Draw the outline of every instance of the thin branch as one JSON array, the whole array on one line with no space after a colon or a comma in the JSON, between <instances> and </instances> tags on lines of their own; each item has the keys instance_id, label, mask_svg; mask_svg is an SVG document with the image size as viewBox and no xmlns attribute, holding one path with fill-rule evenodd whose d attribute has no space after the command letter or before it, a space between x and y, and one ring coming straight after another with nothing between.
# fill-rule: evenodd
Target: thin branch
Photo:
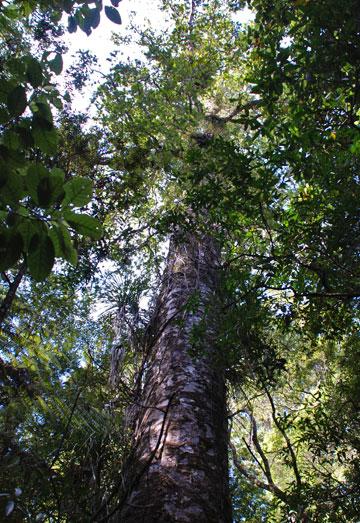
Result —
<instances>
[{"instance_id":1,"label":"thin branch","mask_svg":"<svg viewBox=\"0 0 360 523\"><path fill-rule=\"evenodd\" d=\"M26 264L24 261L21 265L19 270L12 282L10 282L8 291L0 307L0 325L3 323L8 314L12 304L16 295L16 292L26 271Z\"/></svg>"},{"instance_id":2,"label":"thin branch","mask_svg":"<svg viewBox=\"0 0 360 523\"><path fill-rule=\"evenodd\" d=\"M291 442L286 432L283 428L279 422L277 418L275 405L273 399L267 389L268 388L264 388L266 394L268 398L271 405L272 413L272 418L277 428L284 438L291 457L292 468L293 468L296 480L297 487L300 491L302 484L301 476L298 468L296 456Z\"/></svg>"},{"instance_id":3,"label":"thin branch","mask_svg":"<svg viewBox=\"0 0 360 523\"><path fill-rule=\"evenodd\" d=\"M241 474L247 478L252 484L262 489L272 493L279 499L288 505L288 496L275 484L271 480L271 482L266 483L260 480L253 474L246 469L240 462L237 456L236 450L234 444L230 441L229 445L231 449L234 464Z\"/></svg>"},{"instance_id":4,"label":"thin branch","mask_svg":"<svg viewBox=\"0 0 360 523\"><path fill-rule=\"evenodd\" d=\"M261 202L259 204L261 217L266 229L268 235L270 240L271 247L271 251L272 255L274 255L275 247L274 240L273 242L273 237L271 231L271 229L265 216L263 206Z\"/></svg>"},{"instance_id":5,"label":"thin branch","mask_svg":"<svg viewBox=\"0 0 360 523\"><path fill-rule=\"evenodd\" d=\"M165 432L165 428L168 414L173 400L176 394L170 396L166 409L164 413L162 424L156 445L150 454L149 458L139 472L135 477L129 486L125 491L114 509L108 514L103 518L98 521L100 523L107 521L116 513L122 508L126 501L130 493L132 492L139 482L141 478L145 473L152 463L158 451ZM106 505L115 495L117 490L120 486L123 481L123 476L114 488L108 499L106 501ZM102 512L105 507L104 503L91 519L91 521L96 521L97 516Z\"/></svg>"},{"instance_id":6,"label":"thin branch","mask_svg":"<svg viewBox=\"0 0 360 523\"><path fill-rule=\"evenodd\" d=\"M8 284L9 285L11 285L11 281L7 275L6 272L2 272L1 274L3 278Z\"/></svg>"},{"instance_id":7,"label":"thin branch","mask_svg":"<svg viewBox=\"0 0 360 523\"><path fill-rule=\"evenodd\" d=\"M273 484L273 482L270 465L268 460L262 448L258 439L257 430L257 424L255 419L252 413L249 413L250 419L251 419L252 429L252 440L254 444L256 449L261 457L264 466L265 472L265 474L269 483L269 484Z\"/></svg>"},{"instance_id":8,"label":"thin branch","mask_svg":"<svg viewBox=\"0 0 360 523\"><path fill-rule=\"evenodd\" d=\"M50 468L52 468L58 459L63 446L65 440L68 434L68 433L73 416L78 402L82 389L79 389L77 393L71 410L70 415L65 428L63 432L61 440L54 457L51 463Z\"/></svg>"}]
</instances>

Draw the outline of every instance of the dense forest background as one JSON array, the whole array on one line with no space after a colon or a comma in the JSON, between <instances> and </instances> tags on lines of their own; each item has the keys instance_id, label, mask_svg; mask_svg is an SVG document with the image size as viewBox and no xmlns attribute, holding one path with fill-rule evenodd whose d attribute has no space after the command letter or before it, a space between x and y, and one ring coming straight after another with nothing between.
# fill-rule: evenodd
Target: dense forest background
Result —
<instances>
[{"instance_id":1,"label":"dense forest background","mask_svg":"<svg viewBox=\"0 0 360 523\"><path fill-rule=\"evenodd\" d=\"M230 483L234 522L359 522L360 507L360 342L359 338L360 64L360 3L356 0L251 0L244 2L165 0L161 6L170 21L166 30L133 27L126 36L121 27L114 36L109 72L102 75L92 97L93 118L78 112L72 101L102 68L90 53L83 52L65 74L63 70L64 33L75 39L81 31L90 37L104 17L121 25L119 0L86 2L67 0L0 1L0 323L0 419L0 519L7 521L81 522L108 521L126 498L122 480L132 451L128 417L146 367L147 343L171 235L176 231L197 236L207 232L210 222L221 251L221 283L214 322L217 326L216 351L219 368L225 369L228 401ZM192 358L201 358L206 325L198 322L190 334ZM132 38L143 50L142 58L132 60L120 55ZM240 25L236 15L247 6L254 12L254 21ZM188 311L197 310L199 298L194 292L185 305Z\"/></svg>"}]
</instances>

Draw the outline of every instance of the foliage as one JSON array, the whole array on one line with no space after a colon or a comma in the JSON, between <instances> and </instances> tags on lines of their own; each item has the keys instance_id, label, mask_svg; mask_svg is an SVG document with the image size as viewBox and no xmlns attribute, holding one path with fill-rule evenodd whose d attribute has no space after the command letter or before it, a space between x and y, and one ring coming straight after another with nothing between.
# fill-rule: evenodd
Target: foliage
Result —
<instances>
[{"instance_id":1,"label":"foliage","mask_svg":"<svg viewBox=\"0 0 360 523\"><path fill-rule=\"evenodd\" d=\"M6 360L1 360L1 377L3 384L1 399L2 408L1 417L1 449L2 461L1 470L2 514L8 501L15 502L12 517L31 521L51 519L85 521L101 507L104 494L116 480L126 442L122 425L123 407L111 403L112 392L108 384L109 346L111 335L107 321L101 322L90 317L92 302L91 294L83 288L80 295L68 275L52 277L44 284L28 283L18 295L13 314L13 322L1 336ZM14 498L16 488L21 493Z\"/></svg>"},{"instance_id":2,"label":"foliage","mask_svg":"<svg viewBox=\"0 0 360 523\"><path fill-rule=\"evenodd\" d=\"M62 258L76 266L77 254L74 245L73 232L96 239L101 236L100 224L92 217L76 210L89 204L92 194L92 184L88 178L72 178L73 173L67 178L63 169L54 165L53 158L57 153L60 136L54 121L54 112L63 110L63 104L71 101L68 91L61 95L55 77L62 73L64 47L57 39L65 31L58 25L64 12L68 13L68 30L73 33L79 27L88 35L99 25L102 2L96 2L95 8L90 8L86 2L75 2L55 3L22 1L2 4L0 14L0 32L3 43L0 49L1 74L0 79L0 128L1 132L0 161L1 177L0 181L1 259L0 270L4 271L14 266L22 256L32 276L37 281L45 280L53 266L55 258ZM113 6L105 6L105 15L116 23L122 23L116 7L119 3L114 0Z\"/></svg>"},{"instance_id":3,"label":"foliage","mask_svg":"<svg viewBox=\"0 0 360 523\"><path fill-rule=\"evenodd\" d=\"M234 20L237 5L215 1L193 3L190 15L184 2L166 2L173 28L160 34L150 28L139 32L138 42L144 50L144 60L120 61L114 51L111 70L97 92L97 127L86 128L86 118L64 109L53 79L61 72L61 54L55 25L63 9L69 14L69 32L79 27L88 34L97 25L101 6L78 3L61 6L10 4L2 13L2 31L10 37L14 59L4 46L0 51L4 67L1 80L2 180L2 269L17 268L4 276L3 295L20 286L2 333L4 349L1 367L4 438L3 510L29 518L87 521L111 510L121 498L121 468L128 450L126 407L134 400L146 359L145 342L168 236L174 230L196 233L211 229L222 248L220 303L216 349L228 380L232 447L231 478L235 521L355 522L359 512L359 341L358 332L359 275L358 80L359 74L358 23L353 15L357 3L252 0L249 4L256 14L254 23L242 28ZM50 273L56 256L74 265L60 265L44 285L24 276L16 265L23 255L33 280L42 280ZM101 298L107 301L109 316L95 321L88 311ZM97 276L97 269L104 260L113 266L115 275ZM198 357L203 331L192 332L194 355ZM114 1L104 12L116 24L120 22ZM106 378L110 358L116 398ZM74 70L75 86L82 87L85 76ZM25 475L30 465L38 471L36 478ZM125 45L126 39L116 36L114 45ZM92 57L82 56L83 64L91 65ZM39 54L33 53L34 39L39 43ZM188 307L198 307L195 294ZM146 297L147 313L139 304ZM54 108L61 112L54 124Z\"/></svg>"}]
</instances>

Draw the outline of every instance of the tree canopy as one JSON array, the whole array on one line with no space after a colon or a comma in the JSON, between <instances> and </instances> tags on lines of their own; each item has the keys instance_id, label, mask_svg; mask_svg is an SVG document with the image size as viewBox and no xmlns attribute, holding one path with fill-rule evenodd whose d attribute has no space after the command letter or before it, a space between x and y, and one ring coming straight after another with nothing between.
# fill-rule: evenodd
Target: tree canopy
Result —
<instances>
[{"instance_id":1,"label":"tree canopy","mask_svg":"<svg viewBox=\"0 0 360 523\"><path fill-rule=\"evenodd\" d=\"M0 310L1 448L0 511L11 521L104 521L121 499L122 470L131 454L127 417L146 355L144 346L167 248L167 239L174 230L197 234L211 227L221 248L220 328L215 347L219 364L226 369L230 447L229 452L234 522L357 522L359 512L360 452L359 236L360 74L360 22L355 1L261 0L238 2L169 0L162 4L170 19L168 30L132 28L133 38L143 50L142 59L124 59L112 52L110 69L93 95L98 114L93 122L70 106L70 93L60 87L64 48L62 34L83 30L88 36L99 24L103 2L5 2L0 5L0 132L0 237L1 305ZM87 54L73 71L74 90L80 87L93 63ZM201 322L191 333L193 358L201 355L203 334ZM121 23L117 0L104 7L104 14L117 25ZM255 14L254 21L240 25L237 17L246 4ZM120 30L113 38L114 50L125 48L129 39ZM198 297L194 294L186 307L196 309ZM103 313L94 314L102 301Z\"/></svg>"}]
</instances>

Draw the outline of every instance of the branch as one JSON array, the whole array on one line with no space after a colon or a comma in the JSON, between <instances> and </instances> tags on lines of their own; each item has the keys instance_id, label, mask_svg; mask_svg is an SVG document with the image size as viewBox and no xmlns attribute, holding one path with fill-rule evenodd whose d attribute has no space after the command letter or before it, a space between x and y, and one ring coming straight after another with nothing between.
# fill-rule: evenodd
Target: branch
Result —
<instances>
[{"instance_id":1,"label":"branch","mask_svg":"<svg viewBox=\"0 0 360 523\"><path fill-rule=\"evenodd\" d=\"M73 416L79 399L81 393L81 389L79 389L77 393L71 410L70 415L65 428L63 432L61 440L57 450L53 459L51 463L50 468L52 468L58 459L63 445L68 433Z\"/></svg>"},{"instance_id":2,"label":"branch","mask_svg":"<svg viewBox=\"0 0 360 523\"><path fill-rule=\"evenodd\" d=\"M232 121L237 122L240 120L235 120L233 119L243 111L247 112L251 109L255 109L257 106L261 105L262 101L260 100L252 100L242 106L239 101L235 108L226 116L222 117L215 114L210 114L205 116L205 119L215 124L217 123L222 125Z\"/></svg>"},{"instance_id":3,"label":"branch","mask_svg":"<svg viewBox=\"0 0 360 523\"><path fill-rule=\"evenodd\" d=\"M170 408L172 402L176 394L170 396L166 409L164 413L162 424L158 438L155 446L151 453L149 458L144 465L140 470L123 494L115 508L108 514L103 518L99 520L99 523L107 521L116 513L122 508L126 501L130 493L132 492L139 482L141 478L145 473L152 463L160 446L165 430L166 421ZM120 481L116 484L114 488L112 493L106 501L107 504L114 496L121 483L123 482L123 477L121 477ZM98 515L102 512L105 507L104 503L91 519L91 521L95 521Z\"/></svg>"},{"instance_id":4,"label":"branch","mask_svg":"<svg viewBox=\"0 0 360 523\"><path fill-rule=\"evenodd\" d=\"M3 323L8 314L16 294L16 292L26 271L26 264L27 263L23 262L20 267L19 271L15 277L12 282L9 283L9 288L7 293L0 307L0 325Z\"/></svg>"},{"instance_id":5,"label":"branch","mask_svg":"<svg viewBox=\"0 0 360 523\"><path fill-rule=\"evenodd\" d=\"M360 297L360 290L352 290L344 291L336 292L338 291L320 292L299 292L295 290L293 286L289 286L279 287L263 285L257 289L263 288L266 290L289 291L293 293L295 298L304 297L333 298L333 299L340 298L355 298Z\"/></svg>"},{"instance_id":6,"label":"branch","mask_svg":"<svg viewBox=\"0 0 360 523\"><path fill-rule=\"evenodd\" d=\"M281 425L278 420L276 414L276 410L275 405L273 399L268 391L266 387L264 387L265 392L268 398L271 405L272 413L272 418L276 426L282 435L286 442L286 445L289 451L291 458L292 466L294 471L297 487L299 491L302 485L301 476L298 468L296 456L293 447L289 438L286 432Z\"/></svg>"},{"instance_id":7,"label":"branch","mask_svg":"<svg viewBox=\"0 0 360 523\"><path fill-rule=\"evenodd\" d=\"M256 449L261 457L264 466L265 472L265 474L269 483L269 484L273 484L273 481L269 462L259 442L257 434L257 426L256 421L252 413L249 413L250 419L251 419L252 431L252 440L254 444Z\"/></svg>"},{"instance_id":8,"label":"branch","mask_svg":"<svg viewBox=\"0 0 360 523\"><path fill-rule=\"evenodd\" d=\"M232 453L233 460L234 464L241 474L244 476L255 486L272 493L279 499L288 505L288 496L276 485L272 481L267 483L260 480L243 466L238 459L236 451L234 444L230 441L229 443Z\"/></svg>"}]
</instances>

